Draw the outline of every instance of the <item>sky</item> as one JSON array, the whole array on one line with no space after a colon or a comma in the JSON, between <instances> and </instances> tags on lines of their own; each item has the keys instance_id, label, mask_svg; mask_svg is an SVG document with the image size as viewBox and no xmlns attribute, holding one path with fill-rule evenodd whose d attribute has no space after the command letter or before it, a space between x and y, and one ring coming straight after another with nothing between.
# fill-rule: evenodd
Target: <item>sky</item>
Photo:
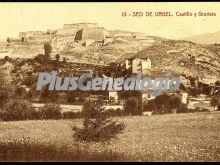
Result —
<instances>
[{"instance_id":1,"label":"sky","mask_svg":"<svg viewBox=\"0 0 220 165\"><path fill-rule=\"evenodd\" d=\"M65 2L61 3L56 2L52 3L48 2L42 3L21 3L23 2L15 3L9 3L2 2L0 5L0 37L1 39L9 37L17 37L19 32L25 31L54 29L58 29L62 28L63 24L83 22L91 22L98 23L99 25L104 27L108 30L125 30L145 33L147 35L159 36L174 39L182 38L195 35L220 31L220 3L216 2L166 2L120 2L99 3L95 2L85 3L69 3ZM126 11L130 13L135 12L157 12L171 12L174 16L172 17L122 17L121 13ZM177 12L215 12L217 16L209 17L178 17L174 15Z\"/></svg>"}]
</instances>

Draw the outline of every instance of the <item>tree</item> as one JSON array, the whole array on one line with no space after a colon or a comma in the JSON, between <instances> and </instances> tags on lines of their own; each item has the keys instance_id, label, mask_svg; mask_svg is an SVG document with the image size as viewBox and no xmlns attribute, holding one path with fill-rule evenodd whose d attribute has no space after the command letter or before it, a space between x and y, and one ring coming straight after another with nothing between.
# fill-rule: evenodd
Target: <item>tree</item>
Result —
<instances>
[{"instance_id":1,"label":"tree","mask_svg":"<svg viewBox=\"0 0 220 165\"><path fill-rule=\"evenodd\" d=\"M39 54L35 56L34 59L34 60L42 65L44 64L44 61L45 57L44 59L45 55L41 54Z\"/></svg>"},{"instance_id":2,"label":"tree","mask_svg":"<svg viewBox=\"0 0 220 165\"><path fill-rule=\"evenodd\" d=\"M63 62L66 63L67 61L67 60L64 56L63 58Z\"/></svg>"},{"instance_id":3,"label":"tree","mask_svg":"<svg viewBox=\"0 0 220 165\"><path fill-rule=\"evenodd\" d=\"M6 79L5 75L1 70L0 72L0 108L14 95L14 91L12 87L9 82L6 81Z\"/></svg>"},{"instance_id":4,"label":"tree","mask_svg":"<svg viewBox=\"0 0 220 165\"><path fill-rule=\"evenodd\" d=\"M49 97L49 93L48 86L44 87L41 91L40 95L40 99L45 102L46 101L47 101Z\"/></svg>"},{"instance_id":5,"label":"tree","mask_svg":"<svg viewBox=\"0 0 220 165\"><path fill-rule=\"evenodd\" d=\"M58 54L57 53L55 57L58 62L60 59L60 55Z\"/></svg>"},{"instance_id":6,"label":"tree","mask_svg":"<svg viewBox=\"0 0 220 165\"><path fill-rule=\"evenodd\" d=\"M46 55L49 59L50 55L51 51L52 53L52 45L51 47L50 42L49 44L48 42L44 44L45 57Z\"/></svg>"},{"instance_id":7,"label":"tree","mask_svg":"<svg viewBox=\"0 0 220 165\"><path fill-rule=\"evenodd\" d=\"M170 97L171 108L175 110L176 110L180 107L181 103L181 97L176 95Z\"/></svg>"},{"instance_id":8,"label":"tree","mask_svg":"<svg viewBox=\"0 0 220 165\"><path fill-rule=\"evenodd\" d=\"M178 108L181 104L181 100L180 96L179 96L173 95L175 96L171 96L170 100L171 98L171 107L174 109Z\"/></svg>"},{"instance_id":9,"label":"tree","mask_svg":"<svg viewBox=\"0 0 220 165\"><path fill-rule=\"evenodd\" d=\"M20 98L24 98L26 94L26 92L25 88L21 87L19 87L15 89L15 93L17 97L18 96Z\"/></svg>"},{"instance_id":10,"label":"tree","mask_svg":"<svg viewBox=\"0 0 220 165\"><path fill-rule=\"evenodd\" d=\"M187 113L188 111L187 105L185 104L180 104L180 105L177 109L177 113Z\"/></svg>"},{"instance_id":11,"label":"tree","mask_svg":"<svg viewBox=\"0 0 220 165\"><path fill-rule=\"evenodd\" d=\"M216 107L220 105L220 98L217 96L212 96L210 102L211 106L215 107L214 108L214 111Z\"/></svg>"},{"instance_id":12,"label":"tree","mask_svg":"<svg viewBox=\"0 0 220 165\"><path fill-rule=\"evenodd\" d=\"M217 80L215 83L216 86L220 86L220 80Z\"/></svg>"},{"instance_id":13,"label":"tree","mask_svg":"<svg viewBox=\"0 0 220 165\"><path fill-rule=\"evenodd\" d=\"M5 56L4 59L5 63L6 62L10 60L9 56Z\"/></svg>"},{"instance_id":14,"label":"tree","mask_svg":"<svg viewBox=\"0 0 220 165\"><path fill-rule=\"evenodd\" d=\"M124 107L126 113L130 115L141 115L142 111L142 105L140 100L134 98L130 98L126 100Z\"/></svg>"},{"instance_id":15,"label":"tree","mask_svg":"<svg viewBox=\"0 0 220 165\"><path fill-rule=\"evenodd\" d=\"M141 97L141 92L137 91L129 91L131 90L126 91L122 90L123 91L118 91L118 95L120 99L127 100L127 98L133 98L131 97L136 98L134 97L139 98Z\"/></svg>"},{"instance_id":16,"label":"tree","mask_svg":"<svg viewBox=\"0 0 220 165\"><path fill-rule=\"evenodd\" d=\"M125 126L123 123L119 123L111 118L109 118L103 106L101 101L91 102L93 101L89 101L84 103L83 110L83 118L84 116L83 128L79 128L75 126L71 126L74 132L74 136L77 140L89 142L90 141L101 141L103 142L108 141L113 138L116 138L116 135L124 130Z\"/></svg>"},{"instance_id":17,"label":"tree","mask_svg":"<svg viewBox=\"0 0 220 165\"><path fill-rule=\"evenodd\" d=\"M157 96L155 99L155 101L159 115L161 112L162 114L167 113L171 113L171 108L172 110L171 105L170 97L168 95L164 94L163 95Z\"/></svg>"},{"instance_id":18,"label":"tree","mask_svg":"<svg viewBox=\"0 0 220 165\"><path fill-rule=\"evenodd\" d=\"M33 96L33 93L31 89L27 92L26 97L27 100L31 100Z\"/></svg>"},{"instance_id":19,"label":"tree","mask_svg":"<svg viewBox=\"0 0 220 165\"><path fill-rule=\"evenodd\" d=\"M191 87L193 88L189 88L189 94L195 97L198 96L201 92L201 90L195 87Z\"/></svg>"},{"instance_id":20,"label":"tree","mask_svg":"<svg viewBox=\"0 0 220 165\"><path fill-rule=\"evenodd\" d=\"M190 85L193 87L197 86L196 85L196 78L195 77L191 77L190 75L189 79L190 81Z\"/></svg>"},{"instance_id":21,"label":"tree","mask_svg":"<svg viewBox=\"0 0 220 165\"><path fill-rule=\"evenodd\" d=\"M28 76L24 78L23 82L26 86L30 87L32 85L37 81L37 77L31 74L32 75L28 75Z\"/></svg>"},{"instance_id":22,"label":"tree","mask_svg":"<svg viewBox=\"0 0 220 165\"><path fill-rule=\"evenodd\" d=\"M67 100L69 103L73 103L75 101L76 97L76 96L75 92L71 91L67 92L66 98L67 96Z\"/></svg>"},{"instance_id":23,"label":"tree","mask_svg":"<svg viewBox=\"0 0 220 165\"><path fill-rule=\"evenodd\" d=\"M151 100L150 99L146 106L144 106L144 110L147 111L151 111L155 112L157 108L156 106L155 99Z\"/></svg>"}]
</instances>

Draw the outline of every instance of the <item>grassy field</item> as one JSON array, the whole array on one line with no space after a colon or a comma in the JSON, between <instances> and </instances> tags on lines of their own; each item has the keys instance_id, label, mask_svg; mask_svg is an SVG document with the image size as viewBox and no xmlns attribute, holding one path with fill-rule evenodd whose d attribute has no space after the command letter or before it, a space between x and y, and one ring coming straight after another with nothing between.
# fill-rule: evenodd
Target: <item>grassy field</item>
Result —
<instances>
[{"instance_id":1,"label":"grassy field","mask_svg":"<svg viewBox=\"0 0 220 165\"><path fill-rule=\"evenodd\" d=\"M109 143L90 143L90 144L75 142L72 136L70 124L82 125L82 119L70 120L58 120L30 121L8 122L0 122L0 160L11 160L10 156L4 154L5 152L4 147L10 144L12 150L14 144L26 144L27 149L29 145L44 146L48 146L60 149L68 155L75 152L77 148L78 152L75 159L66 157L69 160L76 160L83 161L92 160L131 161L220 161L220 112L205 112L201 113L179 114L147 116L120 117L119 120L124 122L126 126L124 133L118 135L118 139L114 139ZM39 152L38 150L33 149L29 149L28 153L32 152L32 157L23 155L15 160L41 160L41 158L34 157L32 151ZM57 157L51 156L45 160L49 160L54 161ZM88 157L84 159L83 155L88 155ZM11 152L7 147L7 152L11 153ZM104 152L105 156L102 155ZM72 150L73 152L68 152Z\"/></svg>"}]
</instances>

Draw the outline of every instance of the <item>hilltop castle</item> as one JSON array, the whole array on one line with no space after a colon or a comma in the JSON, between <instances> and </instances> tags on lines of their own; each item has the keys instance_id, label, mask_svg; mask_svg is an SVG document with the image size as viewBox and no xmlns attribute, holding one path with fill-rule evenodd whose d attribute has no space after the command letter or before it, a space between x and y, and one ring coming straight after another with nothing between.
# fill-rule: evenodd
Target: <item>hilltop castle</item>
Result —
<instances>
[{"instance_id":1,"label":"hilltop castle","mask_svg":"<svg viewBox=\"0 0 220 165\"><path fill-rule=\"evenodd\" d=\"M86 46L88 46L96 42L106 43L110 42L114 40L114 38L120 38L118 37L125 38L131 38L144 39L145 35L142 33L131 32L125 31L115 30L107 31L104 27L100 27L97 23L76 23L72 24L64 24L62 29L53 30L41 31L34 31L20 32L18 38L9 38L8 36L7 40L9 43L12 42L46 42L50 41L54 38L59 37L71 37L73 42L77 42L82 44Z\"/></svg>"}]
</instances>

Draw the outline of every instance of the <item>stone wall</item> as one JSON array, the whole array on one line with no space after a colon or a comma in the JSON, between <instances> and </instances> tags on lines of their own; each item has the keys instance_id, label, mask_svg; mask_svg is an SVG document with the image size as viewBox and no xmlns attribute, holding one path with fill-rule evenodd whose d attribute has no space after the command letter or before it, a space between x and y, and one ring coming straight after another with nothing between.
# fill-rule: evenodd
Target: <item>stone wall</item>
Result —
<instances>
[{"instance_id":1,"label":"stone wall","mask_svg":"<svg viewBox=\"0 0 220 165\"><path fill-rule=\"evenodd\" d=\"M64 29L59 29L56 31L56 35L59 36L75 36L77 32L79 29L75 28L66 28Z\"/></svg>"},{"instance_id":2,"label":"stone wall","mask_svg":"<svg viewBox=\"0 0 220 165\"><path fill-rule=\"evenodd\" d=\"M98 27L98 24L96 23L77 23L73 24L65 24L63 25L63 29L67 29L71 28L78 29L87 28L91 28Z\"/></svg>"},{"instance_id":3,"label":"stone wall","mask_svg":"<svg viewBox=\"0 0 220 165\"><path fill-rule=\"evenodd\" d=\"M100 41L104 41L104 40L106 37L106 32L104 28L100 27L98 28L88 28L82 29L82 30L77 32L75 39L76 40L80 40L85 41L89 39L91 40Z\"/></svg>"}]
</instances>

